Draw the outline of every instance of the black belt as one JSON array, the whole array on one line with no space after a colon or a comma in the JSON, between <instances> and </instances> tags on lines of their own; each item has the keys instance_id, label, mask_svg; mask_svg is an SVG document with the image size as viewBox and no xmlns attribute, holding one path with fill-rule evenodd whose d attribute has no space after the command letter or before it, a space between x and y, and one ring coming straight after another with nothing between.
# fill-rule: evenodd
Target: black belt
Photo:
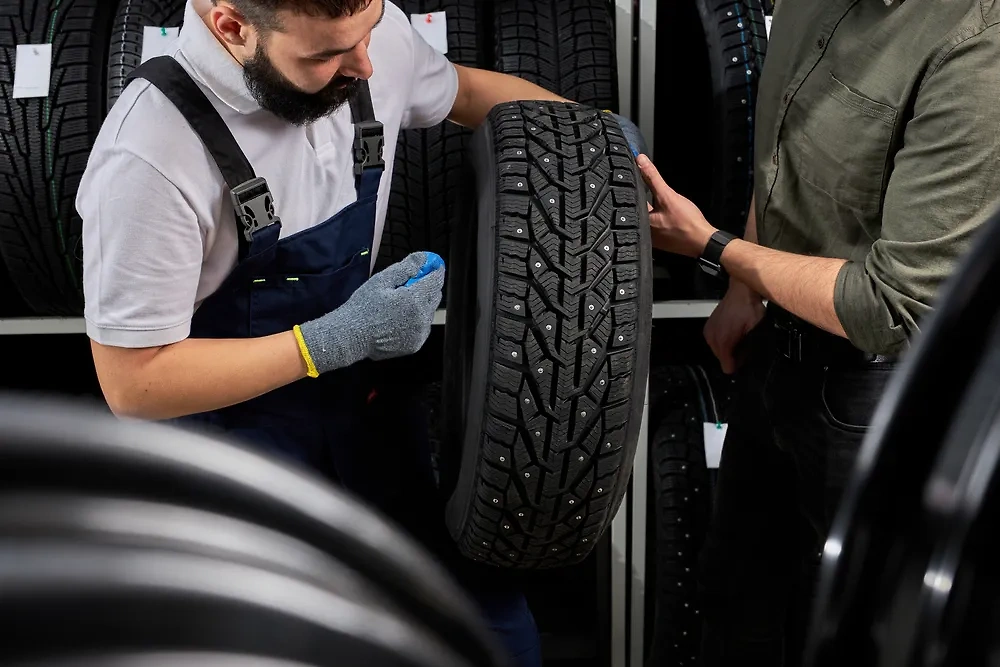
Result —
<instances>
[{"instance_id":1,"label":"black belt","mask_svg":"<svg viewBox=\"0 0 1000 667\"><path fill-rule=\"evenodd\" d=\"M773 326L776 351L781 356L795 363L801 363L827 365L863 365L895 362L898 357L868 353L857 348L846 339L824 331L781 308L773 304L768 304L767 316Z\"/></svg>"}]
</instances>

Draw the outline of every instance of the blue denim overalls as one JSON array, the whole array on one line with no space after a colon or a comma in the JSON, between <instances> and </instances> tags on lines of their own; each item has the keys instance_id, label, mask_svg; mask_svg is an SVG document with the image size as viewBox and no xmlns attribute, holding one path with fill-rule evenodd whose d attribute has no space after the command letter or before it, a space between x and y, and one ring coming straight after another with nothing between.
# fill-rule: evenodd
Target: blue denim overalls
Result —
<instances>
[{"instance_id":1,"label":"blue denim overalls","mask_svg":"<svg viewBox=\"0 0 1000 667\"><path fill-rule=\"evenodd\" d=\"M541 667L537 630L523 595L504 586L481 581L480 571L463 581L462 573L475 571L460 559L444 525L444 505L437 491L432 469L425 411L421 398L421 378L401 377L394 362L364 362L311 379L307 378L239 405L186 418L182 422L219 429L273 454L291 457L321 472L401 525L452 568L484 609L486 619L509 649L520 667ZM168 97L203 140L231 190L239 238L239 262L221 287L201 304L192 321L191 338L233 338L260 337L286 331L338 308L369 278L379 184L383 173L383 126L375 118L367 81L350 104L355 129L354 158L358 200L321 224L285 238L279 238L281 224L265 180L257 176L224 121L197 84L173 58L165 56L149 59L129 77L146 79Z\"/></svg>"}]
</instances>

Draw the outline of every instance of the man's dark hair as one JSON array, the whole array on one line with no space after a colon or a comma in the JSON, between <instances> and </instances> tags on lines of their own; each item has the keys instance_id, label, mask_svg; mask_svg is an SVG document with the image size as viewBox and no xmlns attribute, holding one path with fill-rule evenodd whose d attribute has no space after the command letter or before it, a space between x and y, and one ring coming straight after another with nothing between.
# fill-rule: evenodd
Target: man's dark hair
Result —
<instances>
[{"instance_id":1,"label":"man's dark hair","mask_svg":"<svg viewBox=\"0 0 1000 667\"><path fill-rule=\"evenodd\" d=\"M364 10L373 0L226 0L256 28L264 30L281 30L281 25L277 13L283 10L312 16L330 18L339 18L352 15ZM213 0L213 4L218 4L219 0Z\"/></svg>"}]
</instances>

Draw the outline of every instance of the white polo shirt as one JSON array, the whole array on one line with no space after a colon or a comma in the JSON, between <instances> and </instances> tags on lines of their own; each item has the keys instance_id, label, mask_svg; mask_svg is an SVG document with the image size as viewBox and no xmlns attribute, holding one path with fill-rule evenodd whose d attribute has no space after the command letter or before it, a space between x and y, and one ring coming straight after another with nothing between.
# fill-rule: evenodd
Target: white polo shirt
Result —
<instances>
[{"instance_id":1,"label":"white polo shirt","mask_svg":"<svg viewBox=\"0 0 1000 667\"><path fill-rule=\"evenodd\" d=\"M236 223L227 187L211 156L186 120L158 89L142 79L130 84L110 112L98 136L79 189L77 207L83 222L84 291L88 336L102 344L125 347L150 347L179 342L189 336L192 315L203 300L218 289L238 259ZM321 223L356 200L352 150L354 132L348 105L307 127L295 127L262 110L247 90L242 69L201 20L189 0L182 32L171 53L196 80L222 116L257 173L267 179L275 200L284 238ZM450 113L457 95L458 77L451 63L413 31L407 15L387 0L385 17L372 33L369 52L374 69L370 84L376 116L384 125L386 170L381 181L372 260L377 254L387 208L397 136L400 128L422 128L439 124Z\"/></svg>"}]
</instances>

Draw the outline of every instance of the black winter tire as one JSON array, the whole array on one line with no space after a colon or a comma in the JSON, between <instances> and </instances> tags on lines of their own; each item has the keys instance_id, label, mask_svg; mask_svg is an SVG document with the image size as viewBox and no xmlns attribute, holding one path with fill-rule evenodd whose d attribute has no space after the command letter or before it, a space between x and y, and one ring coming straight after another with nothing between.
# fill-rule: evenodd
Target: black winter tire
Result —
<instances>
[{"instance_id":1,"label":"black winter tire","mask_svg":"<svg viewBox=\"0 0 1000 667\"><path fill-rule=\"evenodd\" d=\"M144 26L167 27L180 27L183 22L186 0L120 0L114 20L108 64L107 107L109 111L124 90L126 79L141 62Z\"/></svg>"},{"instance_id":2,"label":"black winter tire","mask_svg":"<svg viewBox=\"0 0 1000 667\"><path fill-rule=\"evenodd\" d=\"M450 229L463 222L459 218L460 195L464 162L470 131L446 120L435 127L419 130L402 130L398 138L390 198L378 259L378 269L404 259L410 252L430 250L446 258L448 250ZM480 9L476 0L393 0L407 15L446 11L448 22L448 58L457 64L474 67L480 67L484 63L479 47Z\"/></svg>"},{"instance_id":3,"label":"black winter tire","mask_svg":"<svg viewBox=\"0 0 1000 667\"><path fill-rule=\"evenodd\" d=\"M30 307L42 315L79 315L82 311L81 222L75 207L76 192L92 146L104 118L106 65L113 4L103 0L0 0L0 45L4 59L0 66L0 102L3 106L0 116L0 250L15 284ZM52 43L52 66L48 98L13 99L13 81L16 45Z\"/></svg>"},{"instance_id":4,"label":"black winter tire","mask_svg":"<svg viewBox=\"0 0 1000 667\"><path fill-rule=\"evenodd\" d=\"M469 221L453 238L448 284L449 315L445 339L445 423L450 430L442 461L443 490L450 493L447 521L460 550L472 559L506 568L545 568L575 564L586 557L610 523L626 491L641 421L651 333L651 258L646 191L621 129L611 115L568 103L526 102L498 105L473 138Z\"/></svg>"},{"instance_id":5,"label":"black winter tire","mask_svg":"<svg viewBox=\"0 0 1000 667\"><path fill-rule=\"evenodd\" d=\"M11 278L1 255L0 257L0 317L31 316L31 310L24 301L20 293Z\"/></svg>"},{"instance_id":6,"label":"black winter tire","mask_svg":"<svg viewBox=\"0 0 1000 667\"><path fill-rule=\"evenodd\" d=\"M660 385L663 391L653 411L658 417L651 444L650 457L653 480L656 531L656 576L654 625L651 631L652 643L647 667L671 667L690 664L700 653L701 621L697 592L697 569L698 555L705 538L711 513L711 486L706 462L702 424L707 419L698 408L703 401L693 368L669 367L663 370Z\"/></svg>"},{"instance_id":7,"label":"black winter tire","mask_svg":"<svg viewBox=\"0 0 1000 667\"><path fill-rule=\"evenodd\" d=\"M618 110L618 78L615 31L611 13L613 4L607 0L498 0L495 4L495 27L496 71L519 76L578 103L604 110Z\"/></svg>"},{"instance_id":8,"label":"black winter tire","mask_svg":"<svg viewBox=\"0 0 1000 667\"><path fill-rule=\"evenodd\" d=\"M191 554L236 563L312 583L327 590L343 592L387 605L387 598L361 576L321 551L281 533L219 514L201 511L180 505L95 496L86 494L41 492L37 493L16 493L6 496L0 506L0 534L3 538L35 541L60 540L67 542L123 546Z\"/></svg>"},{"instance_id":9,"label":"black winter tire","mask_svg":"<svg viewBox=\"0 0 1000 667\"><path fill-rule=\"evenodd\" d=\"M2 541L5 557L0 564L0 621L5 627L4 645L5 665L10 658L77 657L96 651L165 650L251 655L318 666L336 663L345 667L472 667L477 664L457 657L440 639L420 632L420 626L346 585L341 587L332 578L326 587L220 558L129 544L92 544L85 540L7 538ZM36 639L44 633L44 644Z\"/></svg>"},{"instance_id":10,"label":"black winter tire","mask_svg":"<svg viewBox=\"0 0 1000 667\"><path fill-rule=\"evenodd\" d=\"M988 434L996 414L997 316L1000 311L1000 293L994 288L1000 279L1000 210L983 225L976 242L937 297L935 309L895 375L877 409L826 542L805 664L815 667L829 667L856 664L904 664L898 661L880 661L900 648L888 622L892 617L888 603L898 594L906 576L921 575L912 580L923 586L922 574L932 572L931 586L947 581L950 595L965 590L966 581L948 579L950 572L928 569L930 549L938 535L960 527L955 518L921 516L925 504L954 503L954 508L972 509L955 482L940 485L941 468ZM984 653L976 660L945 661L944 652L934 652L929 664L990 664ZM989 481L990 467L979 463L980 482ZM990 589L996 583L995 560L989 563ZM974 615L997 619L980 606ZM912 612L918 602L910 598L905 609ZM961 609L955 609L953 623L962 619Z\"/></svg>"},{"instance_id":11,"label":"black winter tire","mask_svg":"<svg viewBox=\"0 0 1000 667\"><path fill-rule=\"evenodd\" d=\"M5 667L191 667L195 665L199 667L310 667L302 663L251 656L220 653L184 652L154 650L148 652L126 651L97 654L92 652L82 656L70 657L48 657L35 660L17 661L10 663Z\"/></svg>"},{"instance_id":12,"label":"black winter tire","mask_svg":"<svg viewBox=\"0 0 1000 667\"><path fill-rule=\"evenodd\" d=\"M496 665L496 643L478 621L474 608L463 592L415 542L386 524L382 517L352 501L314 473L221 440L158 424L121 422L109 415L95 414L63 401L1 396L0 401L0 490L4 493L47 491L71 491L104 496L171 503L222 514L277 531L320 550L368 579L401 610L419 619L438 636L448 636L451 647L475 665Z\"/></svg>"},{"instance_id":13,"label":"black winter tire","mask_svg":"<svg viewBox=\"0 0 1000 667\"><path fill-rule=\"evenodd\" d=\"M722 229L742 235L752 194L754 157L753 144L757 87L767 48L765 20L760 0L686 0L669 5L663 19L664 31L658 47L668 86L662 86L657 101L659 124L673 128L684 128L684 132L666 132L664 139L670 143L657 153L671 156L664 164L664 176L698 205L712 224ZM683 104L677 104L676 91L679 87L686 91ZM683 69L675 66L682 59L689 64ZM698 25L701 30L702 39L697 38Z\"/></svg>"}]
</instances>

